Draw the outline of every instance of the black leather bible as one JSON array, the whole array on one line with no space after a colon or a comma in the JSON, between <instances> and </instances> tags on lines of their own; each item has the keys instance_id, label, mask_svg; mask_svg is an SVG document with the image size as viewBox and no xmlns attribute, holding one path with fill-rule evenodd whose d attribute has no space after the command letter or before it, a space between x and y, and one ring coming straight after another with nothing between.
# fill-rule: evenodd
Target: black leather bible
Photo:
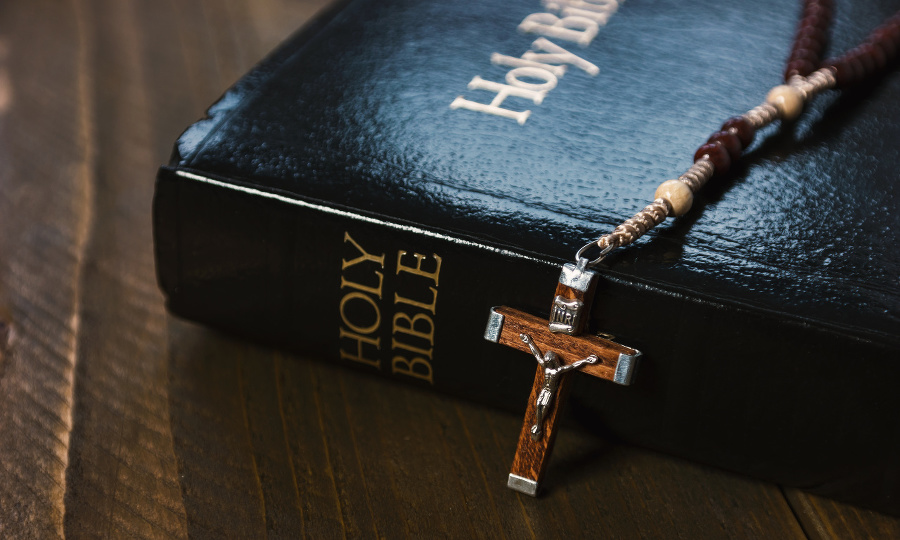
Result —
<instances>
[{"instance_id":1,"label":"black leather bible","mask_svg":"<svg viewBox=\"0 0 900 540\"><path fill-rule=\"evenodd\" d=\"M547 316L561 264L572 260L577 249L643 208L659 183L688 169L695 149L727 118L759 105L770 88L779 83L800 10L793 2L662 2L590 0L588 8L607 14L595 27L577 22L578 1L355 0L338 5L292 37L235 85L178 139L171 162L159 170L153 212L158 276L171 312L239 335L470 399L523 412L535 369L534 358L483 340L490 307L502 304ZM642 363L630 387L576 375L568 416L609 437L897 514L900 510L900 190L900 74L895 63L887 75L853 92L827 92L816 99L795 124L763 129L741 164L700 191L688 216L672 220L604 261L589 328L643 351ZM854 45L897 7L881 0L863 4L839 2L829 51L835 55Z\"/></svg>"}]
</instances>

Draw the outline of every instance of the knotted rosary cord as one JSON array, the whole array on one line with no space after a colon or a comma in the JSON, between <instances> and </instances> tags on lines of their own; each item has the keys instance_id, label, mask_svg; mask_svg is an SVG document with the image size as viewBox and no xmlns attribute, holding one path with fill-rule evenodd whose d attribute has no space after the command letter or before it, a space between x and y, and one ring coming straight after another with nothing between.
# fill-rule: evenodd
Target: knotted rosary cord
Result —
<instances>
[{"instance_id":1,"label":"knotted rosary cord","mask_svg":"<svg viewBox=\"0 0 900 540\"><path fill-rule=\"evenodd\" d=\"M722 176L752 142L756 131L778 120L792 121L798 117L806 102L821 91L832 88L847 88L882 70L896 59L900 46L900 12L896 13L877 28L859 45L840 56L821 62L821 57L828 40L828 30L833 16L833 4L831 0L805 0L802 12L784 74L786 84L774 87L768 94L764 103L739 116L728 119L695 153L693 166L677 179L664 182L656 190L653 202L609 233L599 238L595 243L605 254L613 249L631 244L648 231L663 222L669 216L682 216L691 208L694 194L713 176Z\"/></svg>"}]
</instances>

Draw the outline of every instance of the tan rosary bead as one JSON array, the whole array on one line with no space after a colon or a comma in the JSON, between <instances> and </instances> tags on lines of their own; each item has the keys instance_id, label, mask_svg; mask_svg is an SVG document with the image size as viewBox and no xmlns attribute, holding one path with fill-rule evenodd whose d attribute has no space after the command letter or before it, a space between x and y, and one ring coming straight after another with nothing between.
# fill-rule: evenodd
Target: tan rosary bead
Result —
<instances>
[{"instance_id":1,"label":"tan rosary bead","mask_svg":"<svg viewBox=\"0 0 900 540\"><path fill-rule=\"evenodd\" d=\"M672 209L672 213L676 216L682 216L691 208L693 199L693 194L689 187L684 183L678 180L668 180L660 185L657 189L654 196L655 199L661 198L667 201Z\"/></svg>"},{"instance_id":2,"label":"tan rosary bead","mask_svg":"<svg viewBox=\"0 0 900 540\"><path fill-rule=\"evenodd\" d=\"M782 116L785 120L791 121L797 118L802 111L804 103L801 91L789 85L780 85L773 88L768 94L766 98L766 102L775 107L781 112Z\"/></svg>"}]
</instances>

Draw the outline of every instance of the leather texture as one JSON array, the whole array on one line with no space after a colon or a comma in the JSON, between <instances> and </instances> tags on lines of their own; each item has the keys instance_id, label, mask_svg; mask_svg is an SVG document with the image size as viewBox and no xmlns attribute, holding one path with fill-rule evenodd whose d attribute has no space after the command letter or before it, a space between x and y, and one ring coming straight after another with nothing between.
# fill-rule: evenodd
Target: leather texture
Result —
<instances>
[{"instance_id":1,"label":"leather texture","mask_svg":"<svg viewBox=\"0 0 900 540\"><path fill-rule=\"evenodd\" d=\"M608 231L649 202L658 184L688 169L694 150L729 117L759 105L769 88L779 83L798 15L798 5L781 2L624 2L588 47L554 41L599 67L596 77L572 66L539 106L520 98L508 98L502 106L532 112L526 123L449 106L456 96L488 103L495 93L466 89L473 76L502 83L509 68L491 64L491 53L520 57L537 37L516 30L528 14L542 10L538 2L448 2L441 0L356 1L328 23L327 31L303 34L303 43L281 51L283 63L269 63L233 89L210 112L211 118L192 127L180 138L174 164L313 199L337 201L351 208L380 214L388 200L394 217L565 260L586 242ZM714 179L698 196L688 216L666 223L628 249L608 259L605 273L696 297L728 301L852 333L862 339L897 344L900 331L900 203L897 184L900 132L900 74L895 71L854 91L820 95L794 125L764 129L730 176ZM829 51L834 55L854 45L898 6L883 2L839 3ZM278 69L278 77L263 78L266 69Z\"/></svg>"}]
</instances>

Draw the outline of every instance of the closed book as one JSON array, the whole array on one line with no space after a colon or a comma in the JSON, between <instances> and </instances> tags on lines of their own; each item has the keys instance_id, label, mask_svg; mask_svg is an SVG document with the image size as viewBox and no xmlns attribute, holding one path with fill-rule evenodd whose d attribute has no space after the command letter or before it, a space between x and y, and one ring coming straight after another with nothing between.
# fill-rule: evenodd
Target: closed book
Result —
<instances>
[{"instance_id":1,"label":"closed book","mask_svg":"<svg viewBox=\"0 0 900 540\"><path fill-rule=\"evenodd\" d=\"M522 411L532 384L535 358L483 339L489 311L500 304L547 317L560 268L582 245L611 230L650 201L657 185L689 168L694 150L728 118L756 106L780 79L799 15L798 5L768 0L752 3L567 1L353 0L336 6L296 34L231 88L178 139L171 162L159 170L153 210L157 272L170 310L177 315L263 342L480 402ZM900 196L896 182L900 155L900 78L895 65L885 75L852 92L824 92L795 123L764 128L728 175L714 178L694 199L694 209L603 260L589 327L644 353L631 386L575 375L569 417L609 437L886 511L900 514L900 249ZM830 47L836 54L856 44L894 8L886 1L837 6Z\"/></svg>"}]
</instances>

